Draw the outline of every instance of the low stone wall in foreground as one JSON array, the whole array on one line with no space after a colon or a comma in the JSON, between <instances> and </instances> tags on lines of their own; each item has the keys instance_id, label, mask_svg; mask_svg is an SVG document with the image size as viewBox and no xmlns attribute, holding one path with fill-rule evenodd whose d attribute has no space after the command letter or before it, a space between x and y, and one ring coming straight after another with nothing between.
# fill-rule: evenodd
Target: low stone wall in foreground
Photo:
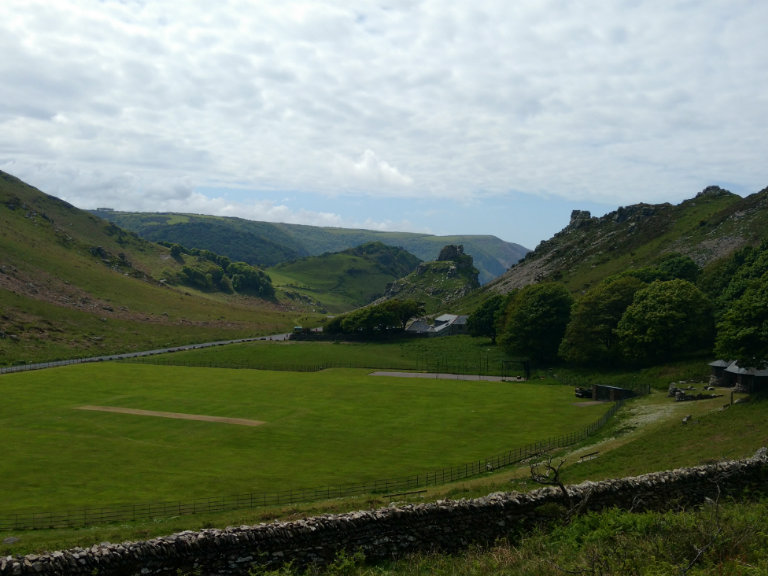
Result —
<instances>
[{"instance_id":1,"label":"low stone wall in foreground","mask_svg":"<svg viewBox=\"0 0 768 576\"><path fill-rule=\"evenodd\" d=\"M0 558L0 576L45 575L175 575L179 573L210 575L246 575L254 565L278 566L291 561L298 566L332 561L340 551L362 551L370 561L400 556L411 552L433 550L454 551L473 543L491 543L534 524L552 505L577 506L583 510L597 510L609 507L636 510L665 510L694 506L710 498L741 494L746 490L764 492L768 489L768 452L764 447L751 459L725 462L614 480L581 483L567 488L570 502L558 488L548 487L528 493L495 493L482 498L389 507L375 510L320 516L300 520L193 532L189 531L141 542L108 543L39 555Z\"/></svg>"}]
</instances>

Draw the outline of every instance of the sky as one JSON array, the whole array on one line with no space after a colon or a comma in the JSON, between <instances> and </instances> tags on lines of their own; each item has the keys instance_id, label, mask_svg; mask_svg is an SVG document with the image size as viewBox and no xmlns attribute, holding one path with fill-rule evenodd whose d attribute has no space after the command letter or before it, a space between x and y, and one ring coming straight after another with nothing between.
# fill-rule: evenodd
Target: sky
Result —
<instances>
[{"instance_id":1,"label":"sky","mask_svg":"<svg viewBox=\"0 0 768 576\"><path fill-rule=\"evenodd\" d=\"M78 207L154 212L167 211L233 216L263 221L438 234L489 234L531 248L567 226L572 210L590 210L595 217L637 202L677 204L713 184L745 196L768 187L768 3L763 0L353 0L216 0L0 0L0 169Z\"/></svg>"}]
</instances>

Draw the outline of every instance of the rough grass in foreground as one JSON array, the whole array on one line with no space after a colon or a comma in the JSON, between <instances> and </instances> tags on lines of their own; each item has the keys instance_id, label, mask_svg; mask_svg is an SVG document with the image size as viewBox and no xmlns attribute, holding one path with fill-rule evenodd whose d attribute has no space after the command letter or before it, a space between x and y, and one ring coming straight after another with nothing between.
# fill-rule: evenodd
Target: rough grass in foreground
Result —
<instances>
[{"instance_id":1,"label":"rough grass in foreground","mask_svg":"<svg viewBox=\"0 0 768 576\"><path fill-rule=\"evenodd\" d=\"M289 567L274 571L253 571L252 575L287 576L338 576L449 576L460 575L493 576L497 575L514 576L577 574L609 576L655 576L681 574L690 576L717 575L762 575L768 573L768 501L763 500L753 503L712 503L695 510L661 513L633 513L617 510L586 514L565 524L558 520L543 521L538 529L507 541L501 541L489 548L475 547L458 554L415 554L392 562L368 566L361 554L340 554L332 565L324 569L293 570Z\"/></svg>"}]
</instances>

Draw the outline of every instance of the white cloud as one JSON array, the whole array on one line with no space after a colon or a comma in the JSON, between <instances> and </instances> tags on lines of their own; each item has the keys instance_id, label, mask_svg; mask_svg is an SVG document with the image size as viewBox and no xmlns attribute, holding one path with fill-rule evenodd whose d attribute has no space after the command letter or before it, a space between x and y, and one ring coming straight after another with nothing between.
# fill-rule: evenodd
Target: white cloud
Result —
<instances>
[{"instance_id":1,"label":"white cloud","mask_svg":"<svg viewBox=\"0 0 768 576\"><path fill-rule=\"evenodd\" d=\"M377 157L374 151L366 149L355 162L341 158L338 162L339 171L352 178L352 186L369 185L376 187L406 187L413 184L413 179L401 173L398 169L387 162Z\"/></svg>"},{"instance_id":2,"label":"white cloud","mask_svg":"<svg viewBox=\"0 0 768 576\"><path fill-rule=\"evenodd\" d=\"M0 166L24 167L18 174L49 190L100 205L132 197L137 205L153 207L173 204L180 191L229 186L257 191L296 190L342 199L352 194L456 200L508 196L511 190L543 196L620 205L641 201L674 201L690 196L710 183L730 182L742 193L768 185L765 151L768 147L768 76L767 2L668 2L535 0L444 3L434 0L380 4L373 0L258 3L242 0L201 3L172 1L3 0L0 4L0 129ZM254 213L298 215L302 207L260 205L256 195ZM319 220L338 221L342 208L311 212ZM212 210L218 199L196 200L202 208Z\"/></svg>"}]
</instances>

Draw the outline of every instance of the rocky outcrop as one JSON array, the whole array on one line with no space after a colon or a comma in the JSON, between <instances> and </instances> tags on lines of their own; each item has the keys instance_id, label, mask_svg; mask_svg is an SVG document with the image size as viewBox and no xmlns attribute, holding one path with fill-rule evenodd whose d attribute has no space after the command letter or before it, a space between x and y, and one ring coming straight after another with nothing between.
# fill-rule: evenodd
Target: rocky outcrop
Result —
<instances>
[{"instance_id":1,"label":"rocky outcrop","mask_svg":"<svg viewBox=\"0 0 768 576\"><path fill-rule=\"evenodd\" d=\"M702 267L744 246L758 244L768 223L768 188L744 198L716 186L709 186L692 198L677 205L643 203L622 207L601 217L593 217L589 211L573 210L567 226L550 238L542 242L504 275L487 285L490 290L502 294L540 281L562 281L567 284L574 277L602 278L627 268L648 266L664 254L677 253L688 256ZM574 290L586 287L573 285Z\"/></svg>"},{"instance_id":2,"label":"rocky outcrop","mask_svg":"<svg viewBox=\"0 0 768 576\"><path fill-rule=\"evenodd\" d=\"M447 245L441 251L436 261L420 263L414 272L389 284L386 289L385 294L378 302L394 298L408 298L424 302L429 311L439 311L454 301L468 294L479 287L478 271L474 266L472 256L464 253L463 245Z\"/></svg>"}]
</instances>

